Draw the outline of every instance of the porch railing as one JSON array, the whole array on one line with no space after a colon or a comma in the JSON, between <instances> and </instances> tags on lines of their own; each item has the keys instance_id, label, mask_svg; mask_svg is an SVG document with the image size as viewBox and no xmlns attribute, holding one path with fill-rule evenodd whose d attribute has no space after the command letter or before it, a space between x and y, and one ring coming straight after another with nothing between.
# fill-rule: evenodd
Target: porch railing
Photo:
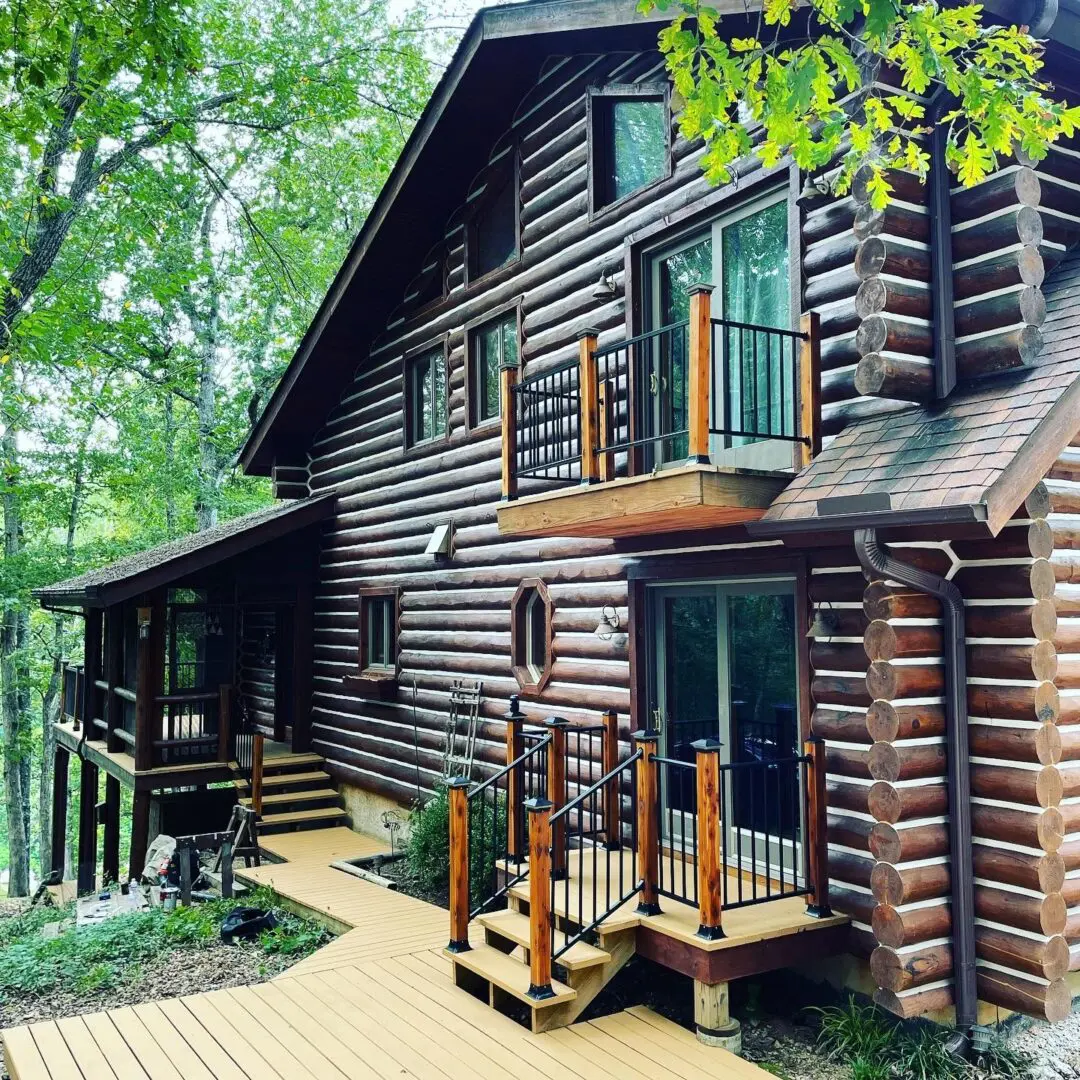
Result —
<instances>
[{"instance_id":1,"label":"porch railing","mask_svg":"<svg viewBox=\"0 0 1080 1080\"><path fill-rule=\"evenodd\" d=\"M793 445L790 463L778 454L769 454L770 467L800 467L808 463L820 448L820 365L817 314L803 314L797 330L712 317L710 286L695 286L689 293L689 318L601 347L595 330L582 332L578 362L518 381L516 368L503 370L503 498L517 499L520 481L542 481L553 486L603 482L622 476L647 474L659 464L716 461L747 445L770 441ZM745 464L745 455L730 458Z\"/></svg>"},{"instance_id":2,"label":"porch railing","mask_svg":"<svg viewBox=\"0 0 1080 1080\"><path fill-rule=\"evenodd\" d=\"M225 762L228 758L230 738L229 731L231 688L225 685L212 689L188 691L159 695L154 698L155 709L160 711L160 737L152 741L154 765L158 766L215 761Z\"/></svg>"}]
</instances>

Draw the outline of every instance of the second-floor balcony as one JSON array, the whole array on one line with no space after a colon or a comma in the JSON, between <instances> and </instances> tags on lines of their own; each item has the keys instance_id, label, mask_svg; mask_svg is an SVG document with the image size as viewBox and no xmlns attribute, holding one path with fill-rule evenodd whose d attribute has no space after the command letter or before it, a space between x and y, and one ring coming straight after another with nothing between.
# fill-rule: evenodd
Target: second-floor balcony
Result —
<instances>
[{"instance_id":1,"label":"second-floor balcony","mask_svg":"<svg viewBox=\"0 0 1080 1080\"><path fill-rule=\"evenodd\" d=\"M578 360L519 379L516 368L503 369L503 501L497 514L501 533L521 536L556 535L614 537L738 524L758 519L799 468L809 462L819 444L819 380L817 316L803 315L798 330L713 318L709 287L691 289L688 318L602 347L592 331L582 335Z\"/></svg>"}]
</instances>

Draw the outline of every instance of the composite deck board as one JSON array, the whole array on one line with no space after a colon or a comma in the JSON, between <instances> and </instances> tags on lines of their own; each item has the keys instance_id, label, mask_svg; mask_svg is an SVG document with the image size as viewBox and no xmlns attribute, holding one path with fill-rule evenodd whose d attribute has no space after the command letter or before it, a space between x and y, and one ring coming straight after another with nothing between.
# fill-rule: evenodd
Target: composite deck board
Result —
<instances>
[{"instance_id":1,"label":"composite deck board","mask_svg":"<svg viewBox=\"0 0 1080 1080\"><path fill-rule=\"evenodd\" d=\"M270 884L294 903L352 928L269 983L207 992L10 1029L1 1034L12 1080L348 1080L558 1080L762 1080L768 1074L720 1049L701 1047L690 1033L646 1009L638 1008L537 1036L454 985L451 962L441 953L449 930L447 911L330 868L330 862L367 856L386 849L379 840L337 827L265 838L264 848L286 861L237 871L249 883ZM469 932L482 942L482 928L474 923Z\"/></svg>"}]
</instances>

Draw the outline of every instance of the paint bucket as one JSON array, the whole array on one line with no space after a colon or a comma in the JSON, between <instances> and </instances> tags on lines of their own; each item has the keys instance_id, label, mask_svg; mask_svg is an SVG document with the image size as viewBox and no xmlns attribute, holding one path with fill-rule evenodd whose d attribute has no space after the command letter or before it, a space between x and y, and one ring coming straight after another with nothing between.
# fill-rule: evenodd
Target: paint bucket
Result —
<instances>
[{"instance_id":1,"label":"paint bucket","mask_svg":"<svg viewBox=\"0 0 1080 1080\"><path fill-rule=\"evenodd\" d=\"M166 911L174 911L177 906L177 901L179 893L179 889L175 887L166 887L161 890L162 907Z\"/></svg>"}]
</instances>

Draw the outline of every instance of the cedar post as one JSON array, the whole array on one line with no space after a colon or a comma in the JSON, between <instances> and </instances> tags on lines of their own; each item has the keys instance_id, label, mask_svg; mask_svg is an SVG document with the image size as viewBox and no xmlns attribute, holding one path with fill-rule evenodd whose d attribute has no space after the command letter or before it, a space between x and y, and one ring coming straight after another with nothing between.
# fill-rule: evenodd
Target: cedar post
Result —
<instances>
[{"instance_id":1,"label":"cedar post","mask_svg":"<svg viewBox=\"0 0 1080 1080\"><path fill-rule=\"evenodd\" d=\"M149 844L150 792L136 788L133 794L131 835L129 859L129 878L141 880L145 862L147 849Z\"/></svg>"},{"instance_id":2,"label":"cedar post","mask_svg":"<svg viewBox=\"0 0 1080 1080\"><path fill-rule=\"evenodd\" d=\"M80 790L78 850L77 890L80 895L92 892L95 888L95 881L97 846L97 822L98 768L84 758L80 761Z\"/></svg>"},{"instance_id":3,"label":"cedar post","mask_svg":"<svg viewBox=\"0 0 1080 1080\"><path fill-rule=\"evenodd\" d=\"M70 756L68 750L60 746L56 746L54 760L51 830L51 871L60 873L64 870L67 835L69 768Z\"/></svg>"},{"instance_id":4,"label":"cedar post","mask_svg":"<svg viewBox=\"0 0 1080 1080\"><path fill-rule=\"evenodd\" d=\"M552 833L551 818L554 808L550 800L535 798L525 803L529 819L529 861L530 931L529 948L530 970L530 985L527 996L536 1000L542 1000L554 996L551 981L552 923L551 898L552 863Z\"/></svg>"},{"instance_id":5,"label":"cedar post","mask_svg":"<svg viewBox=\"0 0 1080 1080\"><path fill-rule=\"evenodd\" d=\"M470 878L468 792L470 785L468 778L459 777L450 780L447 786L449 798L450 890L450 940L448 946L450 952L462 952L470 949L468 934L470 903Z\"/></svg>"},{"instance_id":6,"label":"cedar post","mask_svg":"<svg viewBox=\"0 0 1080 1080\"><path fill-rule=\"evenodd\" d=\"M811 889L806 910L808 915L824 918L830 916L827 837L826 826L827 801L826 788L826 743L820 736L813 735L805 742L805 753L808 758L807 798L808 802L807 813L808 826L807 847L807 887Z\"/></svg>"},{"instance_id":7,"label":"cedar post","mask_svg":"<svg viewBox=\"0 0 1080 1080\"><path fill-rule=\"evenodd\" d=\"M821 452L821 369L820 346L820 319L817 312L812 311L802 314L800 321L800 332L804 335L800 344L798 376L798 391L799 435L809 439L809 443L796 443L796 466L800 469L806 466Z\"/></svg>"},{"instance_id":8,"label":"cedar post","mask_svg":"<svg viewBox=\"0 0 1080 1080\"><path fill-rule=\"evenodd\" d=\"M253 753L251 787L251 806L257 816L262 817L263 795L263 770L264 748L264 734L256 733L253 738Z\"/></svg>"},{"instance_id":9,"label":"cedar post","mask_svg":"<svg viewBox=\"0 0 1080 1080\"><path fill-rule=\"evenodd\" d=\"M603 793L603 824L605 836L605 846L609 851L621 848L621 795L618 782L606 784ZM619 756L619 742L618 715L615 710L607 710L602 715L603 732L602 739L602 774L607 775L617 767Z\"/></svg>"},{"instance_id":10,"label":"cedar post","mask_svg":"<svg viewBox=\"0 0 1080 1080\"><path fill-rule=\"evenodd\" d=\"M83 674L79 709L86 732L85 739L95 741L101 737L94 721L98 714L97 703L99 694L97 683L101 676L103 610L99 608L85 609Z\"/></svg>"},{"instance_id":11,"label":"cedar post","mask_svg":"<svg viewBox=\"0 0 1080 1080\"><path fill-rule=\"evenodd\" d=\"M582 330L578 338L579 346L580 378L579 382L580 410L581 480L582 484L593 484L599 479L597 453L599 420L597 366L595 356L599 331L590 328Z\"/></svg>"},{"instance_id":12,"label":"cedar post","mask_svg":"<svg viewBox=\"0 0 1080 1080\"><path fill-rule=\"evenodd\" d=\"M520 863L525 860L526 834L524 812L524 764L519 764L509 772L507 779L507 860ZM509 710L504 717L506 724L506 757L508 766L518 759L524 751L523 729L524 715L520 710L518 695L512 695Z\"/></svg>"},{"instance_id":13,"label":"cedar post","mask_svg":"<svg viewBox=\"0 0 1080 1080\"><path fill-rule=\"evenodd\" d=\"M119 839L121 786L119 779L107 774L105 781L105 813L102 860L102 884L119 883Z\"/></svg>"},{"instance_id":14,"label":"cedar post","mask_svg":"<svg viewBox=\"0 0 1080 1080\"><path fill-rule=\"evenodd\" d=\"M227 684L220 684L219 689L218 748L217 757L218 763L228 763L230 759L231 735L231 686Z\"/></svg>"},{"instance_id":15,"label":"cedar post","mask_svg":"<svg viewBox=\"0 0 1080 1080\"><path fill-rule=\"evenodd\" d=\"M689 290L688 376L687 395L688 417L688 461L706 465L709 461L709 442L711 343L711 295L713 286L700 282L691 286Z\"/></svg>"},{"instance_id":16,"label":"cedar post","mask_svg":"<svg viewBox=\"0 0 1080 1080\"><path fill-rule=\"evenodd\" d=\"M638 762L636 771L638 831L638 851L637 856L638 876L642 883L640 899L637 910L641 915L655 915L661 912L658 900L659 837L658 832L659 810L657 799L657 785L655 756L659 740L659 733L655 731L637 731L633 736L635 748L642 750L642 757Z\"/></svg>"},{"instance_id":17,"label":"cedar post","mask_svg":"<svg viewBox=\"0 0 1080 1080\"><path fill-rule=\"evenodd\" d=\"M517 497L516 455L517 433L513 391L518 379L518 366L507 365L500 368L501 426L501 478L501 501L511 501Z\"/></svg>"},{"instance_id":18,"label":"cedar post","mask_svg":"<svg viewBox=\"0 0 1080 1080\"><path fill-rule=\"evenodd\" d=\"M564 718L549 717L544 722L551 735L548 751L548 798L554 810L560 809L567 802L567 778L566 765L567 751L566 732L570 724ZM552 837L551 875L554 880L562 880L567 876L566 857L566 825L565 818L560 817L553 828Z\"/></svg>"},{"instance_id":19,"label":"cedar post","mask_svg":"<svg viewBox=\"0 0 1080 1080\"><path fill-rule=\"evenodd\" d=\"M601 449L607 447L611 443L613 420L612 411L614 407L615 399L614 385L612 380L604 380L600 387L598 401L598 444ZM605 483L615 478L615 459L612 453L598 453L598 473L600 482Z\"/></svg>"},{"instance_id":20,"label":"cedar post","mask_svg":"<svg viewBox=\"0 0 1080 1080\"><path fill-rule=\"evenodd\" d=\"M719 754L721 743L714 739L702 739L692 743L696 756L697 812L697 856L699 915L700 922L697 935L705 940L715 940L723 937L722 922L722 890L725 871L722 854L721 831L720 771Z\"/></svg>"}]
</instances>

